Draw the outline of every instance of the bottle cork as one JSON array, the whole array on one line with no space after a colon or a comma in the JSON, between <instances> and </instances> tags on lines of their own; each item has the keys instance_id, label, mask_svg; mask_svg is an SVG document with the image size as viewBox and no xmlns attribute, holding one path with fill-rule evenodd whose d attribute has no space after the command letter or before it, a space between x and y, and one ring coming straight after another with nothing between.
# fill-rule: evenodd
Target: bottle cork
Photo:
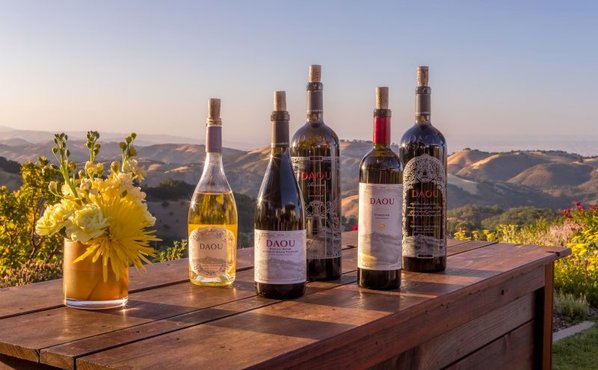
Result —
<instances>
[{"instance_id":1,"label":"bottle cork","mask_svg":"<svg viewBox=\"0 0 598 370\"><path fill-rule=\"evenodd\" d=\"M376 109L388 109L389 95L389 91L388 87L377 87L376 90L376 100L375 105Z\"/></svg>"},{"instance_id":2,"label":"bottle cork","mask_svg":"<svg viewBox=\"0 0 598 370\"><path fill-rule=\"evenodd\" d=\"M284 91L276 91L275 90L274 95L273 104L274 102L273 110L276 111L285 111L287 110L286 105L286 92Z\"/></svg>"},{"instance_id":3,"label":"bottle cork","mask_svg":"<svg viewBox=\"0 0 598 370\"><path fill-rule=\"evenodd\" d=\"M417 86L427 86L428 84L428 66L418 66L417 69Z\"/></svg>"},{"instance_id":4,"label":"bottle cork","mask_svg":"<svg viewBox=\"0 0 598 370\"><path fill-rule=\"evenodd\" d=\"M216 98L210 98L208 101L208 116L207 121L208 123L217 124L221 124L222 122L220 116L221 100Z\"/></svg>"},{"instance_id":5,"label":"bottle cork","mask_svg":"<svg viewBox=\"0 0 598 370\"><path fill-rule=\"evenodd\" d=\"M308 82L321 82L321 65L310 65L309 70L309 75Z\"/></svg>"}]
</instances>

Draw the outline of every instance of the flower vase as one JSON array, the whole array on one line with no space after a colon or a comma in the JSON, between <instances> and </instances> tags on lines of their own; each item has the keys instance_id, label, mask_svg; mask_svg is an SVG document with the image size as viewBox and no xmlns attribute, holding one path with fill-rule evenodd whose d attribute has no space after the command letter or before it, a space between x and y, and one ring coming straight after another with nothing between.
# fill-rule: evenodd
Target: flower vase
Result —
<instances>
[{"instance_id":1,"label":"flower vase","mask_svg":"<svg viewBox=\"0 0 598 370\"><path fill-rule=\"evenodd\" d=\"M125 273L118 279L112 270L110 264L108 264L108 270L107 279L104 280L102 260L100 257L96 262L92 262L91 256L81 261L73 262L86 251L86 246L79 242L64 240L63 280L64 302L66 306L81 309L106 309L120 307L124 306L128 300L128 268L124 269Z\"/></svg>"}]
</instances>

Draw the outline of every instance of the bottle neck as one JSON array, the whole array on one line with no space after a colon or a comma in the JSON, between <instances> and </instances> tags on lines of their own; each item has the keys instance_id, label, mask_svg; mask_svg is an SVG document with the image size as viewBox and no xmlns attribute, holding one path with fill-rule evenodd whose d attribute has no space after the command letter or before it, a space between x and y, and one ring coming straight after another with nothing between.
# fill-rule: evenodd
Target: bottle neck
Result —
<instances>
[{"instance_id":1,"label":"bottle neck","mask_svg":"<svg viewBox=\"0 0 598 370\"><path fill-rule=\"evenodd\" d=\"M323 84L319 82L309 82L307 85L306 97L307 99L307 122L310 123L323 123Z\"/></svg>"},{"instance_id":2,"label":"bottle neck","mask_svg":"<svg viewBox=\"0 0 598 370\"><path fill-rule=\"evenodd\" d=\"M388 109L377 109L374 113L373 145L376 147L386 147L390 145L391 115L391 111Z\"/></svg>"},{"instance_id":3,"label":"bottle neck","mask_svg":"<svg viewBox=\"0 0 598 370\"><path fill-rule=\"evenodd\" d=\"M208 123L206 130L206 153L222 153L222 126L218 124L217 125Z\"/></svg>"},{"instance_id":4,"label":"bottle neck","mask_svg":"<svg viewBox=\"0 0 598 370\"><path fill-rule=\"evenodd\" d=\"M206 155L202 174L199 181L196 191L213 192L222 192L229 191L230 189L224 173L222 158L222 153L221 136L222 126L218 124L212 124L208 123L206 130Z\"/></svg>"},{"instance_id":5,"label":"bottle neck","mask_svg":"<svg viewBox=\"0 0 598 370\"><path fill-rule=\"evenodd\" d=\"M272 154L279 153L288 149L289 145L289 116L288 112L284 111L274 111L271 116L272 127L271 138L271 150Z\"/></svg>"},{"instance_id":6,"label":"bottle neck","mask_svg":"<svg viewBox=\"0 0 598 370\"><path fill-rule=\"evenodd\" d=\"M221 152L207 152L204 167L204 171L205 173L207 168L214 169L223 168L222 156Z\"/></svg>"},{"instance_id":7,"label":"bottle neck","mask_svg":"<svg viewBox=\"0 0 598 370\"><path fill-rule=\"evenodd\" d=\"M427 86L418 86L416 89L415 114L415 122L419 124L431 124L431 88Z\"/></svg>"}]
</instances>

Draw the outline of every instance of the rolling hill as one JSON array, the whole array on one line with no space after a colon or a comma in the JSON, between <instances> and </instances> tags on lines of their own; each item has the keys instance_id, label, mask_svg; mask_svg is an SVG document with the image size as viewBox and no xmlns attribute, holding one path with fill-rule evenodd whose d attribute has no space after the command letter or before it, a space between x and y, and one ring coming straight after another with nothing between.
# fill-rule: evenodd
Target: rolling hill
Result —
<instances>
[{"instance_id":1,"label":"rolling hill","mask_svg":"<svg viewBox=\"0 0 598 370\"><path fill-rule=\"evenodd\" d=\"M593 204L598 203L598 157L585 157L560 151L515 151L494 153L468 149L452 153L448 158L449 208L456 208L467 204L490 205L498 204L503 208L523 206L531 206L557 209L569 206L574 199ZM193 185L199 180L205 159L204 146L188 144L154 144L146 146L138 146L138 159L147 172L143 186L157 186L168 178L186 182ZM269 148L264 147L246 151L227 148L223 149L223 160L228 179L234 191L254 198L257 194L268 162ZM371 148L371 142L354 140L341 142L341 185L345 217L357 216L358 173L360 160ZM3 140L0 144L0 156L20 162L34 160L40 155L51 157L51 142L35 143L16 138L11 140ZM102 150L99 159L108 162L119 158L120 151L116 142L102 143ZM78 161L86 160L87 152L83 141L71 141L71 158ZM18 186L18 176L0 171L0 185Z\"/></svg>"}]
</instances>

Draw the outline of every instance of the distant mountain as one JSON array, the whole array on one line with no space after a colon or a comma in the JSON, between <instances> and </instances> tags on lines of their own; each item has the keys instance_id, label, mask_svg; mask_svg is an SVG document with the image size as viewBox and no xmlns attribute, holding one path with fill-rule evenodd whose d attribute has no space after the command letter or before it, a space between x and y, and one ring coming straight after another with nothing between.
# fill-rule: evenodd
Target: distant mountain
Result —
<instances>
[{"instance_id":1,"label":"distant mountain","mask_svg":"<svg viewBox=\"0 0 598 370\"><path fill-rule=\"evenodd\" d=\"M5 126L0 126L0 144L6 144L11 141L20 139L30 143L42 143L52 141L56 132L32 130L27 130L17 129ZM147 145L163 143L194 143L200 141L187 138L169 135L159 135L143 134L138 137L137 142L140 145ZM130 133L107 133L101 132L101 138L105 141L112 141L119 142ZM86 132L82 131L67 131L69 139L78 140L85 140L86 136Z\"/></svg>"},{"instance_id":2,"label":"distant mountain","mask_svg":"<svg viewBox=\"0 0 598 370\"><path fill-rule=\"evenodd\" d=\"M448 159L448 192L449 208L456 208L467 204L490 205L496 204L503 208L522 206L531 206L556 209L570 206L572 199L594 204L598 202L598 157L585 157L560 151L525 151L517 150L497 153L466 149L451 154ZM199 179L205 158L204 145L171 144L138 145L138 159L147 172L143 186L156 186L168 178L184 181L195 186ZM256 197L268 163L269 146L247 151L227 148L223 149L223 160L228 179L234 191L252 197ZM357 204L359 164L362 158L371 148L371 142L354 140L341 142L341 184L344 214L348 216L357 216ZM51 158L51 142L32 143L22 139L4 140L0 147L0 156L21 162L35 159L41 154ZM99 159L108 162L120 158L120 150L116 142L103 142ZM84 161L88 154L83 141L74 139L71 143L71 158L78 161ZM0 184L9 183L15 185L15 177L4 174L0 179Z\"/></svg>"}]
</instances>

